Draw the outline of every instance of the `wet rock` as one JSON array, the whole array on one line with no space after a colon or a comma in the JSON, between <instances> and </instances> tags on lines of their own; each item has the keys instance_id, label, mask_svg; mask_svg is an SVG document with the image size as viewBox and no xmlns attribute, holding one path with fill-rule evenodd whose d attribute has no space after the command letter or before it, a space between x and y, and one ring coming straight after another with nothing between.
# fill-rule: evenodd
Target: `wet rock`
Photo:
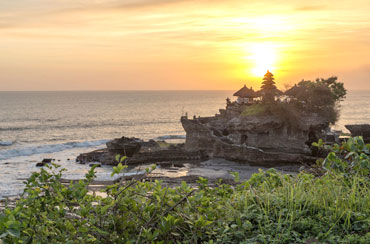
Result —
<instances>
[{"instance_id":1,"label":"wet rock","mask_svg":"<svg viewBox=\"0 0 370 244\"><path fill-rule=\"evenodd\" d=\"M80 163L81 164L86 164L94 162L99 162L106 165L116 165L117 163L115 160L115 154L111 153L106 149L101 149L90 152L81 154L77 157L76 161Z\"/></svg>"},{"instance_id":2,"label":"wet rock","mask_svg":"<svg viewBox=\"0 0 370 244\"><path fill-rule=\"evenodd\" d=\"M366 143L370 143L370 124L360 124L358 125L345 125L345 126L350 132L353 137L356 136L362 136L365 142Z\"/></svg>"},{"instance_id":3,"label":"wet rock","mask_svg":"<svg viewBox=\"0 0 370 244\"><path fill-rule=\"evenodd\" d=\"M45 166L45 165L50 163L56 159L45 158L40 162L36 163L36 167L41 167Z\"/></svg>"},{"instance_id":4,"label":"wet rock","mask_svg":"<svg viewBox=\"0 0 370 244\"><path fill-rule=\"evenodd\" d=\"M139 152L142 145L143 141L137 138L131 137L133 138L128 138L123 136L123 137L115 139L106 143L108 151L113 154L120 154L128 157L132 157L135 153Z\"/></svg>"},{"instance_id":5,"label":"wet rock","mask_svg":"<svg viewBox=\"0 0 370 244\"><path fill-rule=\"evenodd\" d=\"M152 164L160 162L181 162L189 160L198 160L206 158L204 154L200 151L192 152L186 151L184 148L184 144L178 144L174 145L166 143L161 147L156 141L148 142L144 142L136 138L134 143L139 142L143 145L142 146L139 151L130 156L125 160L125 164L141 164L148 163ZM115 158L117 154L117 150L109 150L109 148L97 150L87 153L80 154L77 158L76 161L82 164L85 164L95 162L99 162L105 165L117 165L118 163Z\"/></svg>"},{"instance_id":6,"label":"wet rock","mask_svg":"<svg viewBox=\"0 0 370 244\"><path fill-rule=\"evenodd\" d=\"M158 162L155 164L163 168L168 168L173 166L173 163L171 162L166 161L162 162Z\"/></svg>"},{"instance_id":7,"label":"wet rock","mask_svg":"<svg viewBox=\"0 0 370 244\"><path fill-rule=\"evenodd\" d=\"M93 163L89 164L89 167L95 167L93 166L97 167L101 167L103 165L100 163L94 162L96 163Z\"/></svg>"},{"instance_id":8,"label":"wet rock","mask_svg":"<svg viewBox=\"0 0 370 244\"><path fill-rule=\"evenodd\" d=\"M142 142L142 146L145 147L143 146L147 147L154 148L160 147L159 143L158 143L152 139L151 139L147 142Z\"/></svg>"}]
</instances>

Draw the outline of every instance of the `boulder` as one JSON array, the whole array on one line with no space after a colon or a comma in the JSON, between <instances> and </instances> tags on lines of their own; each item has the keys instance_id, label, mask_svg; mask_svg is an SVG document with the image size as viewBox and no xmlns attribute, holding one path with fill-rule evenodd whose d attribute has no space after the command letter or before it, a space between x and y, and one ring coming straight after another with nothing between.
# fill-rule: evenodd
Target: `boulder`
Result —
<instances>
[{"instance_id":1,"label":"boulder","mask_svg":"<svg viewBox=\"0 0 370 244\"><path fill-rule=\"evenodd\" d=\"M45 166L45 165L50 163L56 159L45 158L40 162L36 163L36 167L41 167Z\"/></svg>"},{"instance_id":2,"label":"boulder","mask_svg":"<svg viewBox=\"0 0 370 244\"><path fill-rule=\"evenodd\" d=\"M123 137L115 139L106 143L108 151L113 154L120 154L128 157L132 157L135 153L139 152L142 145L143 141L135 137L129 138L123 136Z\"/></svg>"},{"instance_id":3,"label":"boulder","mask_svg":"<svg viewBox=\"0 0 370 244\"><path fill-rule=\"evenodd\" d=\"M38 162L37 164L36 162L36 167L42 167L46 165L48 163L42 162Z\"/></svg>"},{"instance_id":4,"label":"boulder","mask_svg":"<svg viewBox=\"0 0 370 244\"><path fill-rule=\"evenodd\" d=\"M115 159L115 155L114 153L110 153L107 149L98 149L100 150L95 150L91 152L85 153L80 154L77 158L76 161L80 163L81 164L87 164L95 162L98 162L107 165L116 165L117 163Z\"/></svg>"},{"instance_id":5,"label":"boulder","mask_svg":"<svg viewBox=\"0 0 370 244\"><path fill-rule=\"evenodd\" d=\"M352 137L357 136L362 136L365 142L366 143L370 143L370 124L360 124L358 125L345 125L345 126L350 132Z\"/></svg>"}]
</instances>

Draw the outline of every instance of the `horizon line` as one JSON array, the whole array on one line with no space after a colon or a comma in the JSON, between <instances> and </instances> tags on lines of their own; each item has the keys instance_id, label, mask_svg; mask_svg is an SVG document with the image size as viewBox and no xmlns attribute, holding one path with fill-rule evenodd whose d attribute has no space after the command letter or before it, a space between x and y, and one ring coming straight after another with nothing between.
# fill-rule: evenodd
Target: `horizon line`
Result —
<instances>
[{"instance_id":1,"label":"horizon line","mask_svg":"<svg viewBox=\"0 0 370 244\"><path fill-rule=\"evenodd\" d=\"M178 89L172 89L164 90L166 89L160 90L161 89L145 90L137 90L131 89L133 90L127 89L129 90L0 90L0 92L160 92L167 91L171 92L186 91L235 91L232 89L215 89L211 90L207 89L182 89L184 90ZM370 91L370 89L362 89L356 88L358 89L347 89L347 91Z\"/></svg>"},{"instance_id":2,"label":"horizon line","mask_svg":"<svg viewBox=\"0 0 370 244\"><path fill-rule=\"evenodd\" d=\"M111 92L118 91L116 92L127 91L151 91L149 92L158 91L234 91L231 89L216 89L212 90L206 89L182 89L184 90L178 89L172 89L164 90L166 89L160 90L161 89L145 90L133 90L135 89L129 90L130 89L126 90L0 90L0 92L94 92L98 91L101 92L107 91Z\"/></svg>"}]
</instances>

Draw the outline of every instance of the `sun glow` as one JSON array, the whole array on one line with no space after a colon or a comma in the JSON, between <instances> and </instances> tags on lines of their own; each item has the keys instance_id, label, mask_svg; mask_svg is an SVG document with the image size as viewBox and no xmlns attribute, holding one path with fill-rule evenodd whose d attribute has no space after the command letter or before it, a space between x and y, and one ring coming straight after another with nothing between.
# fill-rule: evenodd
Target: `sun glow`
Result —
<instances>
[{"instance_id":1,"label":"sun glow","mask_svg":"<svg viewBox=\"0 0 370 244\"><path fill-rule=\"evenodd\" d=\"M273 71L276 67L277 57L277 53L276 46L272 44L266 43L261 43L252 46L249 51L250 55L249 58L254 66L251 70L252 74L259 77L264 75L267 70Z\"/></svg>"}]
</instances>

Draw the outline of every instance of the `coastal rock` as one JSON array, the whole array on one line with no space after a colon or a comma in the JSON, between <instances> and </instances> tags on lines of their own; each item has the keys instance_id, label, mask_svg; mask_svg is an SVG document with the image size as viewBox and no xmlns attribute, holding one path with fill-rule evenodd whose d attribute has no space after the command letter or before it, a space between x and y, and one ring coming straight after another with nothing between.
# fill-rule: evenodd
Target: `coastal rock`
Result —
<instances>
[{"instance_id":1,"label":"coastal rock","mask_svg":"<svg viewBox=\"0 0 370 244\"><path fill-rule=\"evenodd\" d=\"M310 148L311 143L319 139L324 137L324 132L328 130L328 123L320 118L317 114L309 114L300 118L299 125L294 127L286 123L277 117L272 115L248 116L237 115L233 110L232 115L225 113L213 117L189 119L185 116L181 118L181 122L186 132L186 136L185 149L189 151L203 150L210 157L218 157L230 160L262 164L278 163L301 162L314 162L315 159Z\"/></svg>"},{"instance_id":2,"label":"coastal rock","mask_svg":"<svg viewBox=\"0 0 370 244\"><path fill-rule=\"evenodd\" d=\"M362 136L364 140L365 143L370 143L370 124L360 124L358 125L345 125L345 126L350 132L353 137L356 136Z\"/></svg>"},{"instance_id":3,"label":"coastal rock","mask_svg":"<svg viewBox=\"0 0 370 244\"><path fill-rule=\"evenodd\" d=\"M115 154L108 151L108 149L101 149L86 153L84 153L80 154L77 158L76 161L80 163L81 164L88 164L93 162L97 162L101 163L105 165L116 165L117 163L115 159Z\"/></svg>"},{"instance_id":4,"label":"coastal rock","mask_svg":"<svg viewBox=\"0 0 370 244\"><path fill-rule=\"evenodd\" d=\"M108 151L113 154L120 154L128 157L132 157L135 153L139 152L142 145L143 141L137 138L131 137L133 138L128 138L123 136L123 137L115 139L106 143Z\"/></svg>"},{"instance_id":5,"label":"coastal rock","mask_svg":"<svg viewBox=\"0 0 370 244\"><path fill-rule=\"evenodd\" d=\"M53 160L54 159L46 158L44 159L40 162L36 163L36 167L42 167L46 165L47 164L51 163Z\"/></svg>"},{"instance_id":6,"label":"coastal rock","mask_svg":"<svg viewBox=\"0 0 370 244\"><path fill-rule=\"evenodd\" d=\"M132 154L126 154L128 158L125 160L125 164L130 164L128 165L151 163L165 162L169 162L173 164L184 161L198 161L205 158L203 153L201 151L189 152L184 149L184 144L169 144L163 141L158 142L154 141L145 142L139 139L135 138L132 140L128 140L129 142L127 144L127 140L120 145L132 145L137 143L140 144L140 147L136 147L132 146ZM89 164L94 162L98 162L104 165L116 165L119 163L115 160L118 150L111 150L112 148L110 143L106 143L110 148L103 149L97 150L87 153L80 154L77 158L76 161L82 164ZM121 138L112 140L116 142L123 138ZM121 150L119 154L123 154Z\"/></svg>"}]
</instances>

